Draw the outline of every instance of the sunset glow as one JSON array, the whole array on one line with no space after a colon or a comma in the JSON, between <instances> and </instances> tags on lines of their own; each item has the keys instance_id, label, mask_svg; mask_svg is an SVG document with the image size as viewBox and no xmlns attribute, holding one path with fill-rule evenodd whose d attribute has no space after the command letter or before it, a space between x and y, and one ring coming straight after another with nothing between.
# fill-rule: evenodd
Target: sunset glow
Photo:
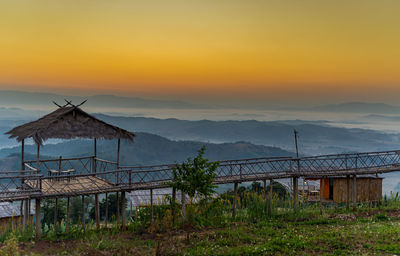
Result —
<instances>
[{"instance_id":1,"label":"sunset glow","mask_svg":"<svg viewBox=\"0 0 400 256\"><path fill-rule=\"evenodd\" d=\"M317 95L342 89L354 95L361 90L378 93L383 90L400 93L400 2L387 0L379 1L364 0L346 1L241 1L237 0L167 1L49 1L7 0L0 3L0 84L2 89L9 89L11 84L30 90L37 88L60 89L75 88L120 94L167 95L181 96L194 94L209 95L211 89L216 96L226 93L234 97L244 94L250 98L266 93L281 95L290 92Z\"/></svg>"}]
</instances>

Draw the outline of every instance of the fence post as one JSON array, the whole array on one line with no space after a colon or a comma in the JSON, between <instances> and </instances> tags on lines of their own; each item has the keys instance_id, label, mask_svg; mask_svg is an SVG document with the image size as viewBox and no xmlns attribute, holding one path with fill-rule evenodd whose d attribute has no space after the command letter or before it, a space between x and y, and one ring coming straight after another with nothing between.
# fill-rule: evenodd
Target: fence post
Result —
<instances>
[{"instance_id":1,"label":"fence post","mask_svg":"<svg viewBox=\"0 0 400 256\"><path fill-rule=\"evenodd\" d=\"M347 175L346 178L346 210L349 211L350 203L350 175Z\"/></svg>"}]
</instances>

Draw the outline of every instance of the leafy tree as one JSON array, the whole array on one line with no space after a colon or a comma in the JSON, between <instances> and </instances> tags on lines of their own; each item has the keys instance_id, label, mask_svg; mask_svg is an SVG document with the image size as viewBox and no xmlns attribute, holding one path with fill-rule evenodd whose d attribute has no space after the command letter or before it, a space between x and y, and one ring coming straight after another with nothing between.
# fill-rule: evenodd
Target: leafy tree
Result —
<instances>
[{"instance_id":1,"label":"leafy tree","mask_svg":"<svg viewBox=\"0 0 400 256\"><path fill-rule=\"evenodd\" d=\"M173 172L173 181L169 183L170 186L178 190L182 191L189 196L192 201L195 196L198 196L206 198L215 193L216 186L212 184L214 180L217 175L215 172L220 162L210 162L209 159L203 157L205 152L205 145L198 150L198 155L194 158L189 158L181 164L176 164L176 166L172 168Z\"/></svg>"}]
</instances>

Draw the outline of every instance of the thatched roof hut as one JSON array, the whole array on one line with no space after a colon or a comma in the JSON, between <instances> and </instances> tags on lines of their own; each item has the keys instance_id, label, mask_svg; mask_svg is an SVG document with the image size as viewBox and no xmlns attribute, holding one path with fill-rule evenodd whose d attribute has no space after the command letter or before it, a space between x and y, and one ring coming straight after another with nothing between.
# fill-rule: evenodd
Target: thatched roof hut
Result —
<instances>
[{"instance_id":1,"label":"thatched roof hut","mask_svg":"<svg viewBox=\"0 0 400 256\"><path fill-rule=\"evenodd\" d=\"M45 140L50 139L73 139L77 138L96 139L126 139L132 141L135 135L128 131L112 125L100 120L84 111L77 106L71 105L63 106L39 119L14 128L6 133L10 135L10 138L16 138L19 142L32 137L36 144L42 145Z\"/></svg>"}]
</instances>

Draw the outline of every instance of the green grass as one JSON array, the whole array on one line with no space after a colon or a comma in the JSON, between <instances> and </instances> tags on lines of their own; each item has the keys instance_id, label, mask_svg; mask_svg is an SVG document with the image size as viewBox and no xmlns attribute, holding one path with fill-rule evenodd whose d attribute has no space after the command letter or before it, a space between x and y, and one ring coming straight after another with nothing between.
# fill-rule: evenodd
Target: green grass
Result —
<instances>
[{"instance_id":1,"label":"green grass","mask_svg":"<svg viewBox=\"0 0 400 256\"><path fill-rule=\"evenodd\" d=\"M149 219L148 209L143 209L138 215L137 221L128 223L127 231L121 231L115 224L108 229L96 230L93 223L88 224L85 232L78 226L73 226L67 232L62 225L57 229L47 228L43 238L37 242L34 238L33 230L8 232L0 237L5 242L17 238L19 242L19 252L35 252L42 255L186 255L343 255L395 255L400 254L400 203L398 199L387 199L381 209L360 205L355 213L351 212L346 212L344 208L324 207L322 216L318 205L304 205L295 213L290 209L283 207L285 203L281 202L281 207L275 207L272 217L268 216L264 201L256 195L249 195L245 207L239 204L236 217L231 218L229 202L221 200L195 206L188 206L188 218L192 221L183 228L180 223L181 214L178 210L177 222L173 224L170 209L164 205L155 209L156 215L155 222L152 226Z\"/></svg>"}]
</instances>

